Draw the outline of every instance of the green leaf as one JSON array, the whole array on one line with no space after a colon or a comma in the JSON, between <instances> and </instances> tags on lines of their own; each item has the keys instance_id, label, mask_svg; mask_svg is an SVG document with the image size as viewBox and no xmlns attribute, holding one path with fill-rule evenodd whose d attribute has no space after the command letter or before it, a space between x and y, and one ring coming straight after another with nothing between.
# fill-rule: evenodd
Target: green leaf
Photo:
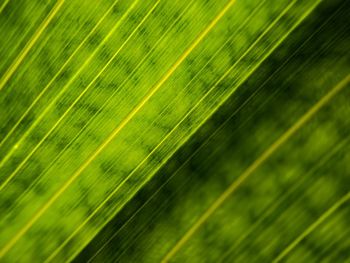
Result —
<instances>
[{"instance_id":1,"label":"green leaf","mask_svg":"<svg viewBox=\"0 0 350 263\"><path fill-rule=\"evenodd\" d=\"M0 4L1 36L0 91L0 259L4 262L169 262L344 262L350 258L347 219L349 215L349 118L350 114L349 91L349 4L340 0L281 0L156 1L126 0L107 1L57 0L46 1L10 0Z\"/></svg>"}]
</instances>

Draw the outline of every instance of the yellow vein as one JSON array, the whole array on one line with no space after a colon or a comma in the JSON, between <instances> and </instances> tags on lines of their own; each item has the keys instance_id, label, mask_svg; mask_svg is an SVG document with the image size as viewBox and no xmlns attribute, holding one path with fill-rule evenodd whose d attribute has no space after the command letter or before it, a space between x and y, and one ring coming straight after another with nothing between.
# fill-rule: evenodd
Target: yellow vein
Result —
<instances>
[{"instance_id":1,"label":"yellow vein","mask_svg":"<svg viewBox=\"0 0 350 263\"><path fill-rule=\"evenodd\" d=\"M104 205L123 185L137 170L137 169L143 165L147 160L164 142L178 127L190 114L210 93L223 79L233 68L232 66L219 80L201 99L182 119L165 137L139 165L125 178L117 188L113 190L113 191L94 211L74 232L65 242L66 243L95 215ZM303 19L303 18L309 14L313 8L310 8L310 10L289 30L271 50L270 53L276 48ZM254 46L273 26L273 25L267 28L264 33L255 41ZM282 16L281 14L274 22L275 25ZM269 53L257 64L260 65L264 59L265 60ZM246 54L246 53L239 58L239 62ZM293 5L290 5L284 13ZM251 71L253 72L257 67L256 67ZM203 123L206 119L201 122ZM313 7L317 6L315 4Z\"/></svg>"},{"instance_id":2,"label":"yellow vein","mask_svg":"<svg viewBox=\"0 0 350 263\"><path fill-rule=\"evenodd\" d=\"M112 5L104 14L96 24L89 32L89 33L82 41L61 67L58 71L52 78L40 93L26 110L15 124L7 134L2 140L0 143L0 147L4 146L3 145L9 138L18 127L20 124L29 113L35 106L37 103L50 87L57 78L63 71L70 62L90 37L94 34L96 30L109 14L113 9L115 5L120 1L116 0Z\"/></svg>"},{"instance_id":3,"label":"yellow vein","mask_svg":"<svg viewBox=\"0 0 350 263\"><path fill-rule=\"evenodd\" d=\"M16 145L17 145L23 141L23 137L26 137L30 131L34 128L47 112L63 94L69 87L72 83L91 61L93 58L101 48L108 40L113 34L116 30L126 18L135 6L139 0L135 0L132 4L118 21L112 28L105 37L99 44L92 53L89 58L85 60L83 64L75 74L71 78L68 82L61 90L52 101L35 121L28 130L22 137ZM11 156L16 149L14 146L11 151L3 158L0 163L0 167L5 163L7 159ZM52 80L48 83L44 89L46 91L49 87L55 80L64 68L62 68L69 62L66 62L64 66L60 69L60 72L56 74ZM4 142L3 140L0 144L1 146ZM103 21L101 20L98 22L100 23ZM43 94L38 95L41 97ZM15 124L18 126L20 123ZM69 59L72 59L72 55ZM35 105L31 105L32 108ZM5 136L8 138L9 135ZM95 27L95 28L99 25L96 25ZM78 51L76 49L75 53ZM36 103L38 99L34 102ZM83 40L86 41L87 39Z\"/></svg>"},{"instance_id":4,"label":"yellow vein","mask_svg":"<svg viewBox=\"0 0 350 263\"><path fill-rule=\"evenodd\" d=\"M151 153L147 155L145 159L128 175L126 179L124 179L120 186L119 186L108 196L104 202L105 204L117 191L132 175L132 174L136 172L138 168L142 166L147 160L166 140L181 124L199 105L210 93L224 78L232 70L234 66L232 66L216 83L196 104L177 124L163 139L152 151ZM200 148L204 147L205 143L207 143L229 120L231 118L242 108L248 103L250 99L254 97L263 85L261 85L230 117L212 134ZM271 50L270 53L284 40L303 19L302 17L280 40ZM187 163L199 150L198 148L197 151L190 156L186 161L171 177L175 176L175 175L185 163ZM252 46L254 46L258 41L260 39L273 27L271 25L255 42ZM240 83L243 83L252 73L256 69L253 69L248 76ZM245 54L240 57L235 65L244 58ZM275 25L282 16L281 14L274 22ZM207 120L211 114L207 114L209 116L198 125L199 126ZM266 56L257 64L259 65L265 60L267 56ZM167 160L163 160L163 162L158 166L161 166ZM286 8L284 14L292 5ZM98 209L102 208L103 203L97 208ZM306 14L306 15L314 8L312 8ZM193 132L187 137L190 137L194 132ZM98 212L95 209L94 213ZM186 142L186 139L182 140ZM189 82L190 84L193 79ZM83 223L85 224L88 220ZM170 178L166 181L170 180Z\"/></svg>"},{"instance_id":5,"label":"yellow vein","mask_svg":"<svg viewBox=\"0 0 350 263\"><path fill-rule=\"evenodd\" d=\"M130 177L148 160L151 156L170 136L181 124L193 111L200 103L201 102L200 100L193 108L193 109L188 112L172 129L161 141L145 158L136 168L134 168L132 172L122 181L118 187L114 189L112 193L106 198L104 202L102 202L99 206L82 224L82 225L77 228L76 229L72 234L61 246L61 247L69 241L91 218L94 214L96 214L99 209L103 207L103 206L111 197L111 196L115 194ZM218 50L206 64L202 68L191 80L186 86L187 87L189 86L199 73L203 71L208 64L212 61L219 52L229 41L232 37L226 41ZM168 104L166 108L170 107L169 106ZM249 16L248 18L245 20L248 20ZM251 13L254 14L255 12Z\"/></svg>"},{"instance_id":6,"label":"yellow vein","mask_svg":"<svg viewBox=\"0 0 350 263\"><path fill-rule=\"evenodd\" d=\"M196 104L172 129L162 140L146 157L120 184L117 188L115 188L112 192L94 211L74 232L69 239L73 237L77 233L104 205L127 181L148 159L170 136L181 124L199 105L214 89L224 78L224 76L227 76L229 72L234 68L230 67L226 72L206 94L199 100ZM296 24L296 25L289 30L271 50L270 53L284 40L295 27L297 25L303 20L303 16ZM273 27L269 26L265 31L256 41L253 45L254 45ZM243 83L248 77L257 67L255 67L241 83ZM273 24L276 24L282 16L281 14L274 22ZM264 59L265 60L268 55L267 55L257 64L260 65ZM238 61L242 60L246 54L242 55ZM203 124L208 117L200 123ZM305 15L306 16L312 9L310 9L309 12L306 12ZM193 131L188 137L190 137ZM289 8L292 6L290 4ZM283 13L287 12L288 8L287 10ZM193 79L189 82L191 83ZM254 96L255 92L252 96ZM67 239L65 243L69 241L67 241Z\"/></svg>"},{"instance_id":7,"label":"yellow vein","mask_svg":"<svg viewBox=\"0 0 350 263\"><path fill-rule=\"evenodd\" d=\"M162 185L152 194L150 198L148 198L146 202L126 221L116 233L114 233L112 237L108 239L94 255L90 258L88 262L91 262L103 249L128 223L130 223L133 218L151 201L165 186L184 166L191 158L198 153L200 149L201 149L219 132L223 126L222 124L215 132L211 134L207 140L192 154L190 156ZM253 93L234 113L225 122L225 123L241 109L254 95ZM107 202L112 196L113 193L114 195L116 191L113 191L107 198Z\"/></svg>"},{"instance_id":8,"label":"yellow vein","mask_svg":"<svg viewBox=\"0 0 350 263\"><path fill-rule=\"evenodd\" d=\"M340 10L342 10L340 6L325 22L304 41L302 45L298 47L296 51L294 51L292 55L284 62L282 66L280 66L278 70L269 77L267 81L265 81L263 85L270 79L272 79L275 74L280 71L281 68L289 62L292 57L300 51L302 47L303 47L318 33L335 17L336 17ZM260 218L250 229L250 230L243 234L241 238L235 242L235 244L222 255L218 261L223 262L227 256L231 253L236 246L237 246L254 230L263 219L264 218ZM308 174L311 174L333 156L335 152L342 148L345 144L346 145L349 139L345 139L347 140L342 141L338 146L333 149L319 162L315 168L311 170ZM276 206L281 203L286 199L284 197L271 207L269 209L266 214L270 211ZM305 65L301 67L290 76L290 78L295 77L296 73L302 71L307 64L303 64ZM322 50L320 49L309 58L308 59L310 62L313 58L317 57ZM328 49L336 40L336 38L332 38L327 45ZM297 185L289 190L286 196L294 189L295 189ZM267 215L263 217L265 218L267 216ZM327 50L327 48L324 49Z\"/></svg>"},{"instance_id":9,"label":"yellow vein","mask_svg":"<svg viewBox=\"0 0 350 263\"><path fill-rule=\"evenodd\" d=\"M276 72L271 75L262 85L251 94L247 100L245 100L243 104L236 110L211 134L201 146L196 149L176 171L170 176L162 186L158 189L157 190L132 216L122 227L123 228L132 218L136 216L136 214L140 212L145 205L151 201L155 196L171 179L175 177L180 170L203 148L209 143L211 139L215 137L222 129L232 118L234 116L257 94L261 88L281 70L287 63L290 59L290 58L282 64L276 71ZM96 253L93 257L95 257L106 245L105 243ZM106 243L110 242L113 237L120 231L118 229L117 233L112 236ZM295 51L291 56L291 57L297 53ZM341 144L342 147L345 143L345 142ZM300 46L298 50L301 48Z\"/></svg>"},{"instance_id":10,"label":"yellow vein","mask_svg":"<svg viewBox=\"0 0 350 263\"><path fill-rule=\"evenodd\" d=\"M287 247L277 256L278 257L271 262L275 263L280 262L283 258L289 254L304 238L312 232L327 219L338 209L345 203L350 200L350 192L346 194L335 203L325 212L312 224L303 232Z\"/></svg>"},{"instance_id":11,"label":"yellow vein","mask_svg":"<svg viewBox=\"0 0 350 263\"><path fill-rule=\"evenodd\" d=\"M302 127L325 105L339 92L349 83L350 79L350 74L340 82L340 83L333 88L323 97L308 111L291 127L280 137L258 158L243 172L241 176L228 187L216 200L197 220L195 224L191 227L166 255L162 261L163 262L168 262L179 250L192 236L207 220L232 194L245 180L249 177L274 153L290 138Z\"/></svg>"},{"instance_id":12,"label":"yellow vein","mask_svg":"<svg viewBox=\"0 0 350 263\"><path fill-rule=\"evenodd\" d=\"M283 63L276 71L274 74L273 74L256 90L254 92L235 112L231 114L229 118L216 129L214 133L211 134L207 139L194 153L190 155L186 161L177 169L155 193L153 193L151 197L143 204L121 228L123 228L135 215L141 211L143 207L149 203L152 198L175 176L185 164L187 164L205 145L209 143L209 142L225 125L225 124L245 106L258 92L267 82L289 62L292 56L294 56L306 43L308 41L327 23L329 19L315 32L294 52L293 53L288 60ZM121 229L119 229L110 239L106 241L103 245L89 260L89 262L98 255L101 250L112 240ZM106 198L110 200L110 196ZM169 105L165 108L165 109L170 106ZM201 69L199 72L203 71ZM224 45L227 43L226 41Z\"/></svg>"},{"instance_id":13,"label":"yellow vein","mask_svg":"<svg viewBox=\"0 0 350 263\"><path fill-rule=\"evenodd\" d=\"M11 0L5 0L3 4L1 5L0 10L0 15L2 12L5 8L9 2Z\"/></svg>"},{"instance_id":14,"label":"yellow vein","mask_svg":"<svg viewBox=\"0 0 350 263\"><path fill-rule=\"evenodd\" d=\"M99 72L89 84L72 103L67 109L60 117L50 129L27 155L16 168L6 180L0 187L0 191L10 182L20 170L27 162L40 147L52 133L65 118L70 112L74 107L92 86L95 82L103 73L109 66L117 56L124 47L138 30L151 14L157 6L161 0L158 0L148 12L139 24L135 28L132 32L119 48Z\"/></svg>"},{"instance_id":15,"label":"yellow vein","mask_svg":"<svg viewBox=\"0 0 350 263\"><path fill-rule=\"evenodd\" d=\"M123 82L120 86L121 88L127 81L137 70L155 49L158 45L165 37L166 35L172 28L181 18L184 14L191 6L194 1L190 1L189 3L181 13L179 17L175 20L163 34L161 38L158 39L154 46L144 57L138 64L125 80ZM78 231L76 231L70 235L53 253L44 261L46 262L50 262L65 245L67 243L68 243L71 238L73 238ZM115 93L120 90L118 89L112 93L112 94L102 106L101 108L104 108L115 94ZM87 126L98 113L97 111L92 118L90 118L89 122L81 129L83 129ZM76 135L72 141L73 141L79 136L80 132ZM82 224L85 225L88 221L89 220L85 220ZM155 121L156 120L154 120L151 125L152 126ZM80 225L79 229L82 227Z\"/></svg>"},{"instance_id":16,"label":"yellow vein","mask_svg":"<svg viewBox=\"0 0 350 263\"><path fill-rule=\"evenodd\" d=\"M169 78L172 74L178 67L187 57L220 20L223 17L233 4L236 0L230 0L227 4L223 9L214 19L207 27L196 39L190 46L180 57L175 63L154 87L150 91L143 99L126 117L102 144L96 150L81 166L70 178L48 201L28 222L24 227L20 229L18 233L0 250L0 258L4 256L15 244L32 226L58 198L79 176L89 165L105 148L115 137L128 123L136 114L146 103L160 88Z\"/></svg>"},{"instance_id":17,"label":"yellow vein","mask_svg":"<svg viewBox=\"0 0 350 263\"><path fill-rule=\"evenodd\" d=\"M262 216L244 233L242 235L217 261L218 262L226 262L226 258L233 252L235 248L241 244L250 234L254 232L259 225L264 219L268 218L269 214L271 213L290 197L291 197L293 193L302 183L306 182L311 183L310 179L306 180L309 176L314 174L317 170L328 162L336 154L346 146L350 138L348 137L342 141L328 152L322 157L320 161L305 174L298 182L298 184L295 184L285 193L269 206Z\"/></svg>"},{"instance_id":18,"label":"yellow vein","mask_svg":"<svg viewBox=\"0 0 350 263\"><path fill-rule=\"evenodd\" d=\"M94 119L111 100L114 95L118 92L120 88L119 88L115 90L103 104L98 111L93 114L93 115L74 137L69 144L68 143L57 157L50 163L46 169L46 171L50 169L54 163L58 160L65 150L69 148L74 141L78 138L85 129ZM166 35L170 30L181 18L185 12L191 6L194 1L192 0L181 14L179 18L177 18L158 40L153 47L138 64L135 68L123 82L120 86L121 87L125 84L143 63L155 49L158 44L164 39ZM41 176L38 176L24 192L22 192L20 198L19 196L17 200L19 203L21 199L36 185L39 180Z\"/></svg>"},{"instance_id":19,"label":"yellow vein","mask_svg":"<svg viewBox=\"0 0 350 263\"><path fill-rule=\"evenodd\" d=\"M194 152L176 172L161 186L161 188L174 176L175 176L180 169L198 152L200 148L204 147L205 145L228 121L231 118L242 108L243 108L245 104L247 104L250 99L256 95L256 94L268 80L266 80L245 102L223 123L206 141L206 142L197 149L195 153ZM305 44L305 42L309 41L328 21L329 23L330 17L326 22L303 43L291 56L291 57L297 53L297 51L301 49ZM152 195L142 207L135 212L132 217L134 217L146 204L147 203L154 197L156 193L160 191L160 189L158 189L155 194ZM280 70L290 59L290 58L282 64L278 70ZM281 43L286 36L295 28L293 27L285 36L280 43ZM100 252L106 244L101 248L100 248L96 254L95 253L94 257L98 254L99 250ZM271 79L275 74L275 73L268 78ZM122 226L124 226L129 222L127 222ZM110 196L107 198L109 199L112 197ZM111 239L110 239L106 242L108 243ZM335 14L331 16L333 17ZM158 148L159 144L158 146L155 148Z\"/></svg>"},{"instance_id":20,"label":"yellow vein","mask_svg":"<svg viewBox=\"0 0 350 263\"><path fill-rule=\"evenodd\" d=\"M135 0L122 17L110 31L88 59L84 63L76 73L65 86L61 89L59 93L51 102L41 113L35 120L31 125L27 131L26 131L15 145L20 145L26 138L30 133L39 123L47 113L55 104L58 100L69 87L72 83L78 76L81 72L88 64L96 54L102 46L111 36L129 14L135 6L139 0ZM10 158L17 148L13 147L5 156L0 163L0 169L4 165L6 161ZM13 176L9 176L3 183L0 187L0 192L13 178Z\"/></svg>"},{"instance_id":21,"label":"yellow vein","mask_svg":"<svg viewBox=\"0 0 350 263\"><path fill-rule=\"evenodd\" d=\"M157 145L133 170L127 177L123 179L123 180L109 195L89 216L83 223L78 226L75 230L61 245L47 261L50 261L54 255L56 255L64 246L66 244L81 230L81 228L85 226L90 220L108 201L134 174L143 164L147 162L147 161L160 147L172 134L182 123L190 114L193 111L191 110L183 117L181 121L176 124L172 129ZM217 21L224 15L229 8L234 2L235 1L232 1L225 7L218 17L220 17ZM213 23L212 21L213 27L217 22L216 23L214 19ZM194 108L199 104L198 102ZM209 32L209 29L205 31ZM200 41L195 41L198 42Z\"/></svg>"},{"instance_id":22,"label":"yellow vein","mask_svg":"<svg viewBox=\"0 0 350 263\"><path fill-rule=\"evenodd\" d=\"M244 106L248 104L251 99L265 86L268 81L272 79L291 59L302 47L306 45L307 41L309 41L320 29L320 28L315 32L300 46L299 46L297 50L293 52L293 54L266 80L231 114L212 134L206 139L204 143L195 150L177 170L167 179L165 183L161 185L161 187L157 189L155 193L153 193L151 197L137 210L117 232L113 234L113 236L104 243L101 247L89 260L89 262L98 255L109 242L118 234L120 230L134 218L155 196L172 178L176 176L179 171L202 149L209 143L211 139L215 137L223 128ZM168 104L164 111L169 108L171 104ZM205 66L199 71L200 73ZM224 45L227 43L226 41ZM151 125L152 127L153 121Z\"/></svg>"},{"instance_id":23,"label":"yellow vein","mask_svg":"<svg viewBox=\"0 0 350 263\"><path fill-rule=\"evenodd\" d=\"M41 35L55 16L62 6L64 2L64 0L58 0L57 2L49 14L45 19L38 29L15 60L10 66L3 76L0 81L0 91L3 89L7 82L12 76L16 70L22 62Z\"/></svg>"},{"instance_id":24,"label":"yellow vein","mask_svg":"<svg viewBox=\"0 0 350 263\"><path fill-rule=\"evenodd\" d=\"M251 70L240 84L244 82L255 70L269 55L274 49L278 47L280 43L282 43L285 38L294 30L296 26L298 26L305 17L308 16L311 11L316 7L319 2L319 1L316 3L306 12L304 14L296 23L295 25L291 27L291 28L274 46L261 60L256 67ZM130 175L121 183L122 184L116 188L106 199L94 212L95 214L104 204L104 203L108 201L126 181L130 176ZM176 128L189 114L189 112L175 127L156 147L152 152L154 152L165 140ZM134 169L132 173L134 173L149 157L152 153L147 156L145 160ZM228 72L233 69L231 67L223 76L227 76ZM198 102L196 106L194 106L190 112L192 112L197 106L200 102ZM213 88L204 96L205 98L213 89ZM281 16L278 17L275 22L277 23ZM264 35L270 29L268 29L262 34ZM90 218L89 218L82 224L86 224L87 222ZM218 82L217 85L223 78L222 76ZM194 131L188 136L189 138ZM262 37L263 36L259 37L257 41ZM206 119L201 122L203 123ZM240 58L242 59L244 55ZM186 140L185 138L184 141Z\"/></svg>"}]
</instances>

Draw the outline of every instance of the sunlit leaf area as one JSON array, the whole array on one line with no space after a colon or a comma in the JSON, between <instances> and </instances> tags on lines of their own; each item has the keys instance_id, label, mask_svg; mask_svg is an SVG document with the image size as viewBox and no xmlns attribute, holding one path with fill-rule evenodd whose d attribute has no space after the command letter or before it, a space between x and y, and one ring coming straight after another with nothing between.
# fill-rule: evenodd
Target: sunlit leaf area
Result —
<instances>
[{"instance_id":1,"label":"sunlit leaf area","mask_svg":"<svg viewBox=\"0 0 350 263\"><path fill-rule=\"evenodd\" d=\"M0 0L0 263L72 262L199 263L235 262L342 263L350 262L350 0Z\"/></svg>"}]
</instances>

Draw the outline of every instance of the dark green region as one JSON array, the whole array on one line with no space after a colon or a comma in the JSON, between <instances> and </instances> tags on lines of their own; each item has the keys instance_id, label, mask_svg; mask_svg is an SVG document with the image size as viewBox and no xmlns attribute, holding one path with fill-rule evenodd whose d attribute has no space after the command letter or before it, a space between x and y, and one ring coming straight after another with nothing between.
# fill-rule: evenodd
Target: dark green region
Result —
<instances>
[{"instance_id":1,"label":"dark green region","mask_svg":"<svg viewBox=\"0 0 350 263\"><path fill-rule=\"evenodd\" d=\"M203 126L191 138L126 205L79 254L74 262L158 262L165 256L207 209L239 176L312 107L349 74L350 64L350 19L350 1L327 0L322 3L283 43ZM271 262L275 259L285 262L350 262L350 211L349 202L342 203L323 220L324 214L349 192L350 178L350 90L349 85L324 106L265 162L259 166L189 239L171 259L175 262ZM288 247L292 248L286 254L279 258ZM307 230L316 223L317 227Z\"/></svg>"}]
</instances>

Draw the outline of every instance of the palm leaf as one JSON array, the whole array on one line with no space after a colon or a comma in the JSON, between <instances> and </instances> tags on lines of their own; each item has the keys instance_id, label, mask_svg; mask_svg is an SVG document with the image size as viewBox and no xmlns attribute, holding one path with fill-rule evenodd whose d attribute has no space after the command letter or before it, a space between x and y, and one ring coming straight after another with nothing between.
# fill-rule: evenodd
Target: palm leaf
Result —
<instances>
[{"instance_id":1,"label":"palm leaf","mask_svg":"<svg viewBox=\"0 0 350 263\"><path fill-rule=\"evenodd\" d=\"M0 255L3 262L61 262L74 260L78 262L182 262L343 262L350 259L347 219L349 215L348 139L350 107L349 100L349 23L347 17L350 5L344 1L271 0L167 1L118 0L114 1L19 1L11 0L1 3L0 124L0 196L2 217L0 221Z\"/></svg>"}]
</instances>

